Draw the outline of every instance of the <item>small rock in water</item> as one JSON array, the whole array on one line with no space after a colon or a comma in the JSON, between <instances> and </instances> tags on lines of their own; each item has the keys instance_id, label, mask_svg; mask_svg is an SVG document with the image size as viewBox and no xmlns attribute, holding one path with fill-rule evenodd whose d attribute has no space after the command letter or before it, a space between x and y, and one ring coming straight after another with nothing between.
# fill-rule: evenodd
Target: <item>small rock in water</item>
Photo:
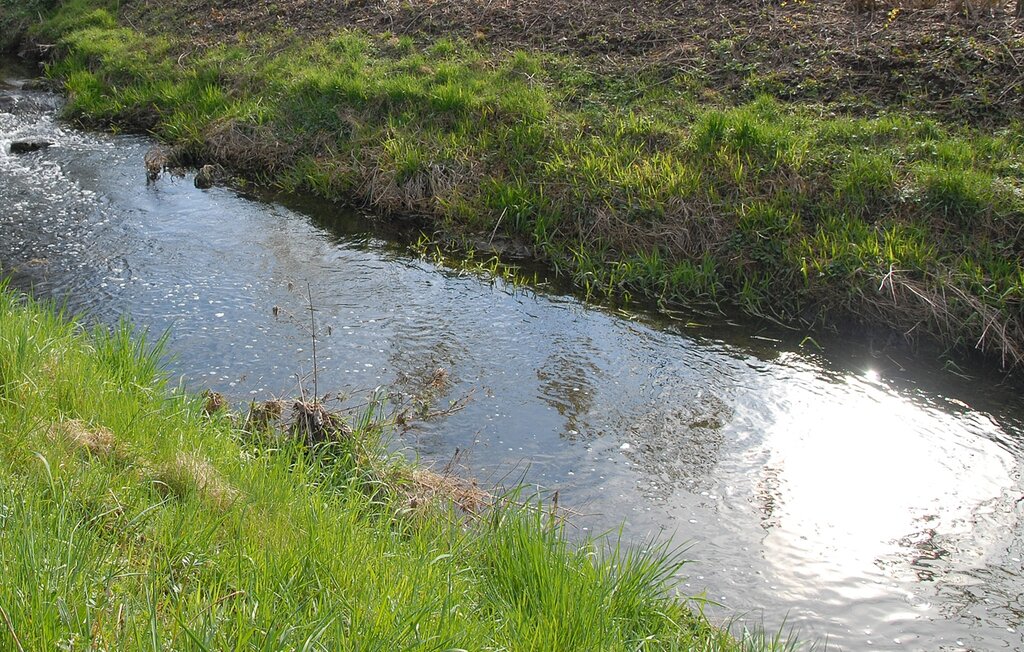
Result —
<instances>
[{"instance_id":1,"label":"small rock in water","mask_svg":"<svg viewBox=\"0 0 1024 652\"><path fill-rule=\"evenodd\" d=\"M52 146L54 143L44 140L24 140L11 142L10 151L13 154L23 154L38 151Z\"/></svg>"},{"instance_id":2,"label":"small rock in water","mask_svg":"<svg viewBox=\"0 0 1024 652\"><path fill-rule=\"evenodd\" d=\"M214 184L214 179L216 170L214 165L203 165L198 172L195 178L194 184L196 188L203 189L210 189Z\"/></svg>"},{"instance_id":3,"label":"small rock in water","mask_svg":"<svg viewBox=\"0 0 1024 652\"><path fill-rule=\"evenodd\" d=\"M630 449L631 447L629 443L623 443L619 448L624 451Z\"/></svg>"},{"instance_id":4,"label":"small rock in water","mask_svg":"<svg viewBox=\"0 0 1024 652\"><path fill-rule=\"evenodd\" d=\"M160 176L161 172L169 166L170 157L167 151L159 146L154 146L148 150L144 157L144 163L147 173L147 177L150 182L156 181Z\"/></svg>"},{"instance_id":5,"label":"small rock in water","mask_svg":"<svg viewBox=\"0 0 1024 652\"><path fill-rule=\"evenodd\" d=\"M51 82L44 78L37 78L35 79L30 79L20 82L21 89L25 91L46 91L52 88Z\"/></svg>"}]
</instances>

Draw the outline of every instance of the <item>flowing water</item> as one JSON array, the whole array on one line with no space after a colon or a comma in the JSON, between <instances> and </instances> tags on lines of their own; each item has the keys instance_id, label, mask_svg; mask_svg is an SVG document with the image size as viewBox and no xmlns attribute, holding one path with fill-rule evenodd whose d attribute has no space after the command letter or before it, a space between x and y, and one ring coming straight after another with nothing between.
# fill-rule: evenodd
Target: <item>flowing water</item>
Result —
<instances>
[{"instance_id":1,"label":"flowing water","mask_svg":"<svg viewBox=\"0 0 1024 652\"><path fill-rule=\"evenodd\" d=\"M171 369L193 389L213 388L240 402L296 393L296 376L312 369L306 293L309 287L324 334L318 342L320 390L363 393L379 385L416 386L444 367L453 381L442 402L472 394L464 411L411 430L400 442L427 460L443 464L459 449L462 469L483 481L528 482L559 493L560 503L578 512L572 525L581 533L621 528L635 542L655 535L691 545L684 590L717 601L713 614L738 614L748 623L792 627L807 641L826 641L831 649L983 650L1024 648L1024 486L1024 403L1015 386L976 372L968 378L894 352L822 341L824 352L754 328L725 322L699 325L588 308L570 297L519 289L420 261L380 236L370 221L335 207L299 207L251 198L228 189L196 190L189 178L164 177L147 185L142 160L151 143L142 138L84 133L57 122L58 98L21 88L10 69L0 95L0 264L16 286L66 301L69 309L108 324L126 317L157 334L170 329ZM56 145L24 156L8 153L12 139L40 136Z\"/></svg>"}]
</instances>

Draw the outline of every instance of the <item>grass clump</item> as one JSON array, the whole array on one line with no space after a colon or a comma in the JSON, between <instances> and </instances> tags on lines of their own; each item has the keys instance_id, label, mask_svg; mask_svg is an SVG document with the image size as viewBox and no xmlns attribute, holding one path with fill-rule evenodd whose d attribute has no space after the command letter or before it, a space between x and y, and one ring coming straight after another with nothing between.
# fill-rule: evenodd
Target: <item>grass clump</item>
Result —
<instances>
[{"instance_id":1,"label":"grass clump","mask_svg":"<svg viewBox=\"0 0 1024 652\"><path fill-rule=\"evenodd\" d=\"M495 505L468 518L435 497L450 492L456 505L478 509L481 493L385 456L373 418L356 418L314 445L273 428L285 408L277 404L255 408L242 426L208 397L191 396L169 387L159 363L160 349L133 338L128 328L88 330L57 312L0 289L0 577L0 649L68 648L211 650L292 649L344 649L687 650L738 650L743 645L692 612L669 593L683 560L671 548L653 546L646 553L596 540L570 544L559 521L540 508Z\"/></svg>"}]
</instances>

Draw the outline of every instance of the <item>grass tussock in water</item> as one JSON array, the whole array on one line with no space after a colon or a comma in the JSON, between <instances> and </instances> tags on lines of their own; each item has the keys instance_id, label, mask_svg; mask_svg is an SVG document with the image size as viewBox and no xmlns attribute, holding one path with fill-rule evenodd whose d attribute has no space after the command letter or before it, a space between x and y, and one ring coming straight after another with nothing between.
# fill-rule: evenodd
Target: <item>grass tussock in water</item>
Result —
<instances>
[{"instance_id":1,"label":"grass tussock in water","mask_svg":"<svg viewBox=\"0 0 1024 652\"><path fill-rule=\"evenodd\" d=\"M424 472L382 456L379 427L358 418L313 448L302 437L270 436L281 411L267 408L270 416L247 431L220 409L208 413L209 399L170 391L154 350L124 329L91 331L57 313L0 289L0 578L0 648L7 650L80 649L291 650L695 650L781 649L783 644L738 643L667 594L681 563L678 555L659 545L644 551L598 542L569 543L561 525L542 510L496 505L467 520L437 496L465 497Z\"/></svg>"},{"instance_id":2,"label":"grass tussock in water","mask_svg":"<svg viewBox=\"0 0 1024 652\"><path fill-rule=\"evenodd\" d=\"M72 0L36 29L36 37L56 45L50 74L64 83L70 98L66 115L88 125L147 130L174 146L177 160L223 164L265 184L331 198L360 198L379 212L422 215L449 239L508 237L523 243L589 296L605 299L641 298L664 305L725 303L787 325L885 329L964 350L979 349L1007 368L1024 362L1024 127L1015 120L993 128L943 121L899 106L882 106L866 118L827 104L794 104L765 94L742 104L708 101L700 80L683 73L598 71L590 59L526 51L493 51L475 42L340 30L310 40L290 32L239 32L221 44L196 49L155 16L138 30L121 23L102 0Z\"/></svg>"}]
</instances>

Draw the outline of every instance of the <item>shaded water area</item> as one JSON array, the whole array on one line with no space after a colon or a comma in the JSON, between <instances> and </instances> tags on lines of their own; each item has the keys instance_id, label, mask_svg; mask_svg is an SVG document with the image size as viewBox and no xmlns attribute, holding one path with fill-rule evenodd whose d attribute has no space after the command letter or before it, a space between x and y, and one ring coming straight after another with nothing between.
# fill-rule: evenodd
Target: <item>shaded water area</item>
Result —
<instances>
[{"instance_id":1,"label":"shaded water area","mask_svg":"<svg viewBox=\"0 0 1024 652\"><path fill-rule=\"evenodd\" d=\"M619 528L634 542L656 535L691 544L684 590L716 601L715 616L733 614L775 630L784 622L807 641L827 639L831 649L986 650L1024 647L1024 485L1024 403L1017 387L972 370L968 379L902 353L822 341L824 353L752 327L722 323L689 326L652 316L625 316L587 307L571 297L514 288L419 261L380 235L369 221L335 207L299 207L247 197L228 189L196 190L190 178L167 177L147 186L142 160L151 143L143 138L84 133L57 122L58 98L24 89L9 68L0 96L0 264L16 286L65 301L70 310L111 325L125 316L156 334L170 329L171 368L192 390L216 389L236 402L296 394L296 375L312 368L305 295L308 282L320 322L332 330L318 342L320 391L362 391L399 382L413 387L442 366L454 380L443 402L473 394L463 412L415 428L400 442L425 459L442 464L460 449L464 471L484 481L524 480L560 494L560 502L580 513L572 522L579 533ZM23 137L45 137L56 145L40 152L11 156L9 143Z\"/></svg>"}]
</instances>

